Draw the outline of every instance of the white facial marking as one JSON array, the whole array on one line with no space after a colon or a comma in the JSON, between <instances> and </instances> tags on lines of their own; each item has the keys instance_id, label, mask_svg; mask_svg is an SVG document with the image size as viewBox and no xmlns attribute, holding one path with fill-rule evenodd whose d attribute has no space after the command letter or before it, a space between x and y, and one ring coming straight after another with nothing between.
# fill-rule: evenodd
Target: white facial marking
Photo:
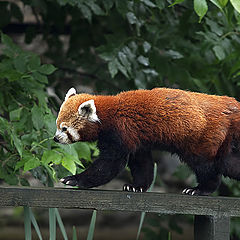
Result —
<instances>
[{"instance_id":1,"label":"white facial marking","mask_svg":"<svg viewBox=\"0 0 240 240\"><path fill-rule=\"evenodd\" d=\"M57 129L55 136L58 138L60 143L65 144L69 144L73 142L71 141L72 139L75 143L75 141L79 141L80 139L80 135L79 135L77 130L72 127L67 127L65 123L66 122L62 122L60 125L60 129ZM72 138L71 140L69 139L68 134L70 134ZM65 126L67 130L62 130Z\"/></svg>"},{"instance_id":2,"label":"white facial marking","mask_svg":"<svg viewBox=\"0 0 240 240\"><path fill-rule=\"evenodd\" d=\"M75 95L76 93L76 89L74 88L70 88L72 89L69 89L65 97L65 102L71 95Z\"/></svg>"},{"instance_id":3,"label":"white facial marking","mask_svg":"<svg viewBox=\"0 0 240 240\"><path fill-rule=\"evenodd\" d=\"M71 143L69 139L67 134L65 133L67 132L63 132L61 129L62 128L64 123L61 123L60 125L60 129L59 129L57 128L55 135L58 139L61 144L67 144Z\"/></svg>"},{"instance_id":4,"label":"white facial marking","mask_svg":"<svg viewBox=\"0 0 240 240\"><path fill-rule=\"evenodd\" d=\"M62 128L64 124L64 123L63 121L60 125L60 129L62 129Z\"/></svg>"},{"instance_id":5,"label":"white facial marking","mask_svg":"<svg viewBox=\"0 0 240 240\"><path fill-rule=\"evenodd\" d=\"M59 143L64 144L70 144L71 143L69 139L67 134L66 133L61 131L62 130L57 130L55 136L58 138L59 142Z\"/></svg>"},{"instance_id":6,"label":"white facial marking","mask_svg":"<svg viewBox=\"0 0 240 240\"><path fill-rule=\"evenodd\" d=\"M80 135L78 134L77 130L71 127L68 127L68 130L67 130L72 137L72 138L74 141L78 141L80 139Z\"/></svg>"},{"instance_id":7,"label":"white facial marking","mask_svg":"<svg viewBox=\"0 0 240 240\"><path fill-rule=\"evenodd\" d=\"M80 115L87 118L89 121L94 122L100 122L100 120L97 115L96 112L96 107L93 99L82 103L79 107L78 109L79 115Z\"/></svg>"}]
</instances>

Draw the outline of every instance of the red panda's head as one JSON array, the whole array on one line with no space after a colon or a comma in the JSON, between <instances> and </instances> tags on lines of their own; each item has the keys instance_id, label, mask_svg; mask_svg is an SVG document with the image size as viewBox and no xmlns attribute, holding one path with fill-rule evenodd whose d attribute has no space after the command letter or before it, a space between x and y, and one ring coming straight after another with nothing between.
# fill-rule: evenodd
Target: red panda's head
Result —
<instances>
[{"instance_id":1,"label":"red panda's head","mask_svg":"<svg viewBox=\"0 0 240 240\"><path fill-rule=\"evenodd\" d=\"M64 144L69 144L80 141L93 141L97 140L98 131L100 120L97 115L96 111L96 107L94 102L95 96L87 94L76 94L76 90L72 87L67 93L64 101L60 109L56 123L57 125L57 130L54 139L57 142Z\"/></svg>"}]
</instances>

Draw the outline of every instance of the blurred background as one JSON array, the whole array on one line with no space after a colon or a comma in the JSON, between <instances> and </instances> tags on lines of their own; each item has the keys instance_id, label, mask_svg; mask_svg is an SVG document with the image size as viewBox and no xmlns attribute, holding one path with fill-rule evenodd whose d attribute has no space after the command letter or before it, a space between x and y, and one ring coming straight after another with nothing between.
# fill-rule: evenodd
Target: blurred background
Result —
<instances>
[{"instance_id":1,"label":"blurred background","mask_svg":"<svg viewBox=\"0 0 240 240\"><path fill-rule=\"evenodd\" d=\"M15 0L4 1L0 0L0 28L1 32L0 55L0 182L2 186L16 185L21 186L47 186L64 187L58 182L61 177L81 172L99 155L96 143L75 143L72 147L59 145L51 141L56 129L55 122L57 113L68 89L74 86L79 93L84 92L96 94L113 94L132 89L151 89L155 87L168 87L213 94L232 96L239 100L240 90L240 11L239 0L97 0ZM175 193L181 193L182 188L195 185L195 178L185 165L180 165L177 157L167 153L155 151L153 156L158 165L158 172L152 191ZM154 214L146 214L141 232L140 239L193 239L193 216L166 216ZM136 239L140 220L140 213L114 212L97 212L96 225L93 239ZM0 239L24 239L24 220L22 208L0 209ZM69 240L76 232L78 239L86 239L93 211L81 210L63 210L59 209ZM240 188L238 182L224 178L216 195L240 197ZM49 234L48 219L48 211L43 209L32 209L38 223L44 239L48 239ZM100 189L121 190L124 183L132 181L127 169L116 179ZM231 224L231 240L240 239L240 219L232 219ZM58 239L64 239L57 227ZM38 239L35 234L33 239Z\"/></svg>"}]
</instances>

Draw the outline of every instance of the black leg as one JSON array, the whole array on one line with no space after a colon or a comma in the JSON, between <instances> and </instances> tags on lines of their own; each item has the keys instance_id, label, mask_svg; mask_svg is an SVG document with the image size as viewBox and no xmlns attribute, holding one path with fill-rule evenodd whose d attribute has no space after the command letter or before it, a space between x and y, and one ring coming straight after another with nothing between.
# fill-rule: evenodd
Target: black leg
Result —
<instances>
[{"instance_id":1,"label":"black leg","mask_svg":"<svg viewBox=\"0 0 240 240\"><path fill-rule=\"evenodd\" d=\"M122 142L121 138L117 133L113 132L108 132L100 135L98 145L100 152L99 158L95 160L91 166L86 170L80 174L66 177L61 180L64 184L73 186L77 186L83 188L90 188L99 186L104 184L112 180L120 171L124 169L127 163L128 157L128 153L127 149Z\"/></svg>"},{"instance_id":2,"label":"black leg","mask_svg":"<svg viewBox=\"0 0 240 240\"><path fill-rule=\"evenodd\" d=\"M131 171L131 172L133 179L133 184L128 184L124 185L123 189L126 191L143 192L145 192L150 186L153 180L153 177L154 165L151 153L151 150L140 149L134 154L130 155L128 165Z\"/></svg>"},{"instance_id":3,"label":"black leg","mask_svg":"<svg viewBox=\"0 0 240 240\"><path fill-rule=\"evenodd\" d=\"M203 163L193 167L192 168L196 175L198 183L199 183L197 187L191 188L187 188L183 190L184 195L185 194L194 195L208 195L212 193L217 189L220 184L221 180L221 174L220 174L217 172L213 163Z\"/></svg>"},{"instance_id":4,"label":"black leg","mask_svg":"<svg viewBox=\"0 0 240 240\"><path fill-rule=\"evenodd\" d=\"M237 180L240 180L240 152L233 152L227 156L224 160L223 175L230 178Z\"/></svg>"}]
</instances>

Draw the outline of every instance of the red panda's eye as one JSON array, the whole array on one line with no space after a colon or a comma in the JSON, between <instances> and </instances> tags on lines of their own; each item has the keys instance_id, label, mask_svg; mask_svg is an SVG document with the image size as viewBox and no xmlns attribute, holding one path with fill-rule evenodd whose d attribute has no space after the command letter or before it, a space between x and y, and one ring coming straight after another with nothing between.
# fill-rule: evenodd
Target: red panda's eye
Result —
<instances>
[{"instance_id":1,"label":"red panda's eye","mask_svg":"<svg viewBox=\"0 0 240 240\"><path fill-rule=\"evenodd\" d=\"M62 130L63 132L68 130L67 129L66 127L62 127Z\"/></svg>"}]
</instances>

